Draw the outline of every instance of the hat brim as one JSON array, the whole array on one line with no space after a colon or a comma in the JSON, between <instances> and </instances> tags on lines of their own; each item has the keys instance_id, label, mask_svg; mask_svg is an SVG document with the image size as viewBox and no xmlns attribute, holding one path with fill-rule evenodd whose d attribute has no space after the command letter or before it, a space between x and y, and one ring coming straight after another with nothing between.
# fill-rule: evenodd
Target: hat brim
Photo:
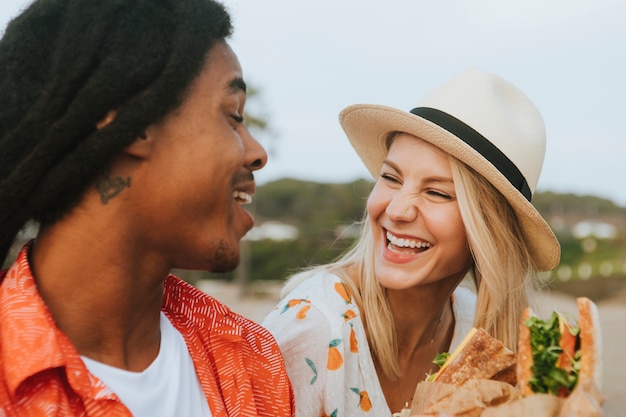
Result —
<instances>
[{"instance_id":1,"label":"hat brim","mask_svg":"<svg viewBox=\"0 0 626 417\"><path fill-rule=\"evenodd\" d=\"M552 230L532 204L512 185L500 171L477 151L453 134L434 123L414 114L393 108L379 105L360 104L347 107L341 112L339 118L344 131L358 155L374 178L378 176L382 163L387 154L385 139L393 132L403 132L413 135L438 147L474 169L486 178L508 201L516 214L530 253L538 269L542 271L552 270L558 265L560 258L560 245Z\"/></svg>"}]
</instances>

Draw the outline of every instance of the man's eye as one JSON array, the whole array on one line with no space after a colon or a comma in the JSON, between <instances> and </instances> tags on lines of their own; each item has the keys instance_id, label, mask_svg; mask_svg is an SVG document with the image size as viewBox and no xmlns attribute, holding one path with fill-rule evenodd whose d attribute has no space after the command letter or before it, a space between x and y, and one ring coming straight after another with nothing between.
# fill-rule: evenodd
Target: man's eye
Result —
<instances>
[{"instance_id":1,"label":"man's eye","mask_svg":"<svg viewBox=\"0 0 626 417\"><path fill-rule=\"evenodd\" d=\"M243 123L244 119L243 117L236 114L234 114L231 116L234 121L238 124L239 124Z\"/></svg>"}]
</instances>

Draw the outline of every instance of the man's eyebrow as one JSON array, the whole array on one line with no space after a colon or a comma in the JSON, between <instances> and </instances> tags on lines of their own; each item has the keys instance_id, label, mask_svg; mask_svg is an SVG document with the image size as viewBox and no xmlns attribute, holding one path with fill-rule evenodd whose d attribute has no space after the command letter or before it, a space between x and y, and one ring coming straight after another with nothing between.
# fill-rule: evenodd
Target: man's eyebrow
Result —
<instances>
[{"instance_id":1,"label":"man's eyebrow","mask_svg":"<svg viewBox=\"0 0 626 417\"><path fill-rule=\"evenodd\" d=\"M228 86L229 90L236 93L237 92L241 91L245 94L247 90L247 87L245 82L242 78L238 77L236 78L235 78L230 82Z\"/></svg>"}]
</instances>

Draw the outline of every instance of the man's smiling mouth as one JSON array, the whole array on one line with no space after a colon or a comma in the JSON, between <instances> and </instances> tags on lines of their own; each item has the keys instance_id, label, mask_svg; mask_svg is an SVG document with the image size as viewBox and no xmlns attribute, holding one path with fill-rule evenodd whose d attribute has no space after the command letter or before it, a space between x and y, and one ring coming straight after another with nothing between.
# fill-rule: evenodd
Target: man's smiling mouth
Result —
<instances>
[{"instance_id":1,"label":"man's smiling mouth","mask_svg":"<svg viewBox=\"0 0 626 417\"><path fill-rule=\"evenodd\" d=\"M251 204L252 202L252 195L243 191L241 191L237 190L233 192L233 196L235 200L238 204L242 205Z\"/></svg>"}]
</instances>

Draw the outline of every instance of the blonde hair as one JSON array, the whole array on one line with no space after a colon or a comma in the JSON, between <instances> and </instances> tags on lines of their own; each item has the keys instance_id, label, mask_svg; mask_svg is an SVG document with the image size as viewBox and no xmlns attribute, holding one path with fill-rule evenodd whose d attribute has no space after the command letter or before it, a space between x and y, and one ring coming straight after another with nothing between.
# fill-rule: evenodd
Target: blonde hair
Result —
<instances>
[{"instance_id":1,"label":"blonde hair","mask_svg":"<svg viewBox=\"0 0 626 417\"><path fill-rule=\"evenodd\" d=\"M513 209L509 203L493 185L470 167L450 156L450 163L459 209L465 226L469 247L473 258L477 289L477 301L474 326L483 328L510 348L516 351L518 333L522 312L528 305L538 286L537 274L538 270L532 258Z\"/></svg>"},{"instance_id":2,"label":"blonde hair","mask_svg":"<svg viewBox=\"0 0 626 417\"><path fill-rule=\"evenodd\" d=\"M523 309L529 304L529 295L534 292L536 269L524 240L513 209L502 195L483 177L465 164L449 156L457 200L467 235L468 242L474 261L474 272L477 295L474 326L483 328L510 348L516 351L519 323ZM361 225L361 235L353 247L332 263L307 269L289 280L283 290L284 295L315 272L322 270L333 273L341 277L361 311L371 353L378 361L384 374L391 378L396 378L402 374L397 358L398 346L394 322L385 288L380 285L374 271L374 257L373 240L369 217L366 213Z\"/></svg>"}]
</instances>

